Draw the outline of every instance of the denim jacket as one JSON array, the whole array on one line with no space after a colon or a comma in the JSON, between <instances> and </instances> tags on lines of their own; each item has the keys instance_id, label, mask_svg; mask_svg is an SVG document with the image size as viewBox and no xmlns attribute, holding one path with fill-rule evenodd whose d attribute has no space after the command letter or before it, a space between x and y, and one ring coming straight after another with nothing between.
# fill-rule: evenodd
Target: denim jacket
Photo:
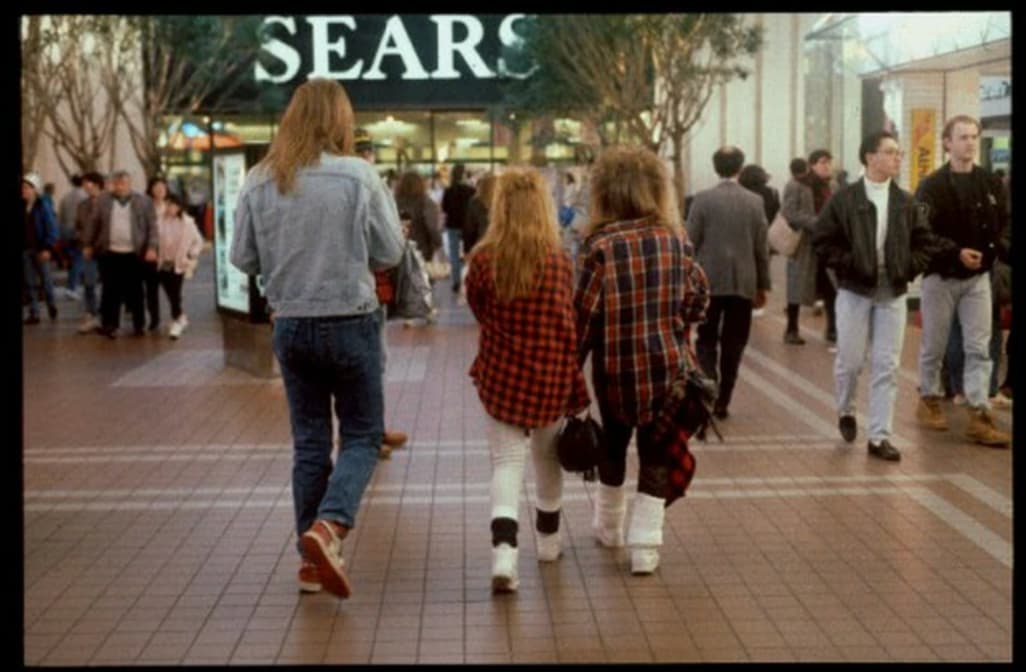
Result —
<instances>
[{"instance_id":1,"label":"denim jacket","mask_svg":"<svg viewBox=\"0 0 1026 672\"><path fill-rule=\"evenodd\" d=\"M405 248L394 199L371 165L360 158L323 154L319 163L298 169L293 191L282 196L270 172L259 165L247 175L235 210L235 227L230 256L231 263L245 273L263 275L267 301L276 317L318 317L366 314L378 309L373 271L397 265Z\"/></svg>"}]
</instances>

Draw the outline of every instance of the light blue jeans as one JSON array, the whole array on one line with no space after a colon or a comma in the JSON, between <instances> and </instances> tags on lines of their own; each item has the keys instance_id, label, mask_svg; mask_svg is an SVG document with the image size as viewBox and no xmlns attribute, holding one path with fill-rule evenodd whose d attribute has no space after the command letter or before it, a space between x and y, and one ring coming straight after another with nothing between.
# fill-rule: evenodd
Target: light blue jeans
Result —
<instances>
[{"instance_id":1,"label":"light blue jeans","mask_svg":"<svg viewBox=\"0 0 1026 672\"><path fill-rule=\"evenodd\" d=\"M95 317L98 313L98 304L96 292L98 280L98 268L96 258L86 259L83 257L81 261L81 279L84 290L84 309L86 313Z\"/></svg>"},{"instance_id":2,"label":"light blue jeans","mask_svg":"<svg viewBox=\"0 0 1026 672\"><path fill-rule=\"evenodd\" d=\"M942 395L940 372L951 329L953 317L957 313L962 330L962 337L965 356L963 371L963 389L969 405L974 408L989 408L988 389L992 371L992 362L989 351L992 332L992 312L991 287L988 274L984 273L968 279L946 279L935 273L922 278L921 294L922 331L919 364L920 393L922 397Z\"/></svg>"},{"instance_id":3,"label":"light blue jeans","mask_svg":"<svg viewBox=\"0 0 1026 672\"><path fill-rule=\"evenodd\" d=\"M889 287L880 287L872 297L866 297L844 289L838 289L835 305L838 337L838 350L834 365L836 402L839 415L855 415L855 400L859 374L865 361L867 348L871 347L870 358L869 420L868 437L874 444L891 437L895 399L897 391L897 373L902 349L907 316L906 295L895 296Z\"/></svg>"},{"instance_id":4,"label":"light blue jeans","mask_svg":"<svg viewBox=\"0 0 1026 672\"><path fill-rule=\"evenodd\" d=\"M458 229L446 228L447 247L451 268L452 286L458 290L461 280L462 266L462 261L460 256L462 244L462 231Z\"/></svg>"},{"instance_id":5,"label":"light blue jeans","mask_svg":"<svg viewBox=\"0 0 1026 672\"><path fill-rule=\"evenodd\" d=\"M381 358L380 312L359 316L304 318L277 318L274 324L272 347L280 365L289 406L294 448L292 482L297 536L301 535L318 519L330 520L352 528L364 492L376 466L383 433L383 382ZM336 461L332 466L332 401L338 418L341 443Z\"/></svg>"}]
</instances>

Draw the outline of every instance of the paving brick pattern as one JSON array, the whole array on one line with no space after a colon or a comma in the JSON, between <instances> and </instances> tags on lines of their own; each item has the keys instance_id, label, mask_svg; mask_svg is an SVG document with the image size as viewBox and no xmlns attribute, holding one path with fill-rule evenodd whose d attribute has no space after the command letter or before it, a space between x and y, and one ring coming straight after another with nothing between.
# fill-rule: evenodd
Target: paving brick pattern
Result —
<instances>
[{"instance_id":1,"label":"paving brick pattern","mask_svg":"<svg viewBox=\"0 0 1026 672\"><path fill-rule=\"evenodd\" d=\"M379 464L345 549L355 592L350 600L298 593L290 486L291 446L282 382L224 367L221 321L214 309L210 253L185 291L191 326L178 343L158 334L109 340L75 333L80 306L65 300L59 321L24 328L24 650L27 665L259 664L824 661L1011 661L1012 452L970 445L961 440L965 413L949 405L952 431L932 434L915 427L917 328L907 329L895 428L904 459L897 465L866 457L863 418L858 441L849 447L838 438L832 404L831 357L822 340L823 318L802 313L808 346L783 345L783 298L779 290L755 324L729 419L721 424L727 441L694 444L699 470L689 495L668 510L661 568L651 577L631 577L625 553L597 547L588 529L594 487L570 476L565 487L562 559L539 565L531 528L534 478L528 461L521 511L520 591L513 595L490 595L489 465L483 412L467 374L476 346L476 325L444 282L435 287L442 317L436 326L388 324L391 363L386 384L387 426L410 432L411 444ZM783 288L783 260L772 260L776 287ZM1009 427L1010 412L997 411L999 425Z\"/></svg>"}]
</instances>

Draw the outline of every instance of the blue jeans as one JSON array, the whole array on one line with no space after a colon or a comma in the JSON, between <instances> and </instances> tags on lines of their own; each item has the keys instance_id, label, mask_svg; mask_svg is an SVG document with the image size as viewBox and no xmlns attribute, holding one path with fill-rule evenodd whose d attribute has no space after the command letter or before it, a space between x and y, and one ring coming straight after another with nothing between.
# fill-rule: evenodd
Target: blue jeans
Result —
<instances>
[{"instance_id":1,"label":"blue jeans","mask_svg":"<svg viewBox=\"0 0 1026 672\"><path fill-rule=\"evenodd\" d=\"M84 308L86 313L95 317L98 312L98 306L96 289L98 281L98 266L96 258L86 259L81 257L81 278L84 290Z\"/></svg>"},{"instance_id":2,"label":"blue jeans","mask_svg":"<svg viewBox=\"0 0 1026 672\"><path fill-rule=\"evenodd\" d=\"M42 284L47 305L55 306L54 289L48 262L39 261L38 252L30 250L23 250L23 266L24 280L29 296L30 302L29 307L30 315L38 317L39 313L38 299L37 297L40 284Z\"/></svg>"},{"instance_id":3,"label":"blue jeans","mask_svg":"<svg viewBox=\"0 0 1026 672\"><path fill-rule=\"evenodd\" d=\"M77 242L70 241L65 248L69 261L69 268L67 278L67 289L72 292L76 290L83 272L84 256Z\"/></svg>"},{"instance_id":4,"label":"blue jeans","mask_svg":"<svg viewBox=\"0 0 1026 672\"><path fill-rule=\"evenodd\" d=\"M876 444L891 437L897 385L897 376L907 317L906 295L894 296L888 287L878 289L873 297L866 297L844 289L838 290L835 304L838 340L838 350L834 364L836 404L839 415L855 415L855 399L859 374L865 361L867 348L871 341L868 439Z\"/></svg>"},{"instance_id":5,"label":"blue jeans","mask_svg":"<svg viewBox=\"0 0 1026 672\"><path fill-rule=\"evenodd\" d=\"M376 312L368 315L300 318L277 318L274 324L272 346L280 366L287 395L294 446L292 481L297 536L302 535L318 519L330 520L352 529L364 491L376 466L383 433L383 379L381 365L380 315ZM332 400L338 419L341 442L336 462L332 466Z\"/></svg>"},{"instance_id":6,"label":"blue jeans","mask_svg":"<svg viewBox=\"0 0 1026 672\"><path fill-rule=\"evenodd\" d=\"M922 329L919 364L920 394L924 397L941 395L940 370L949 339L953 318L957 314L961 326L963 345L965 355L962 381L967 403L974 408L989 408L988 384L991 379L993 364L990 355L993 315L989 274L980 274L968 279L946 279L937 274L930 274L922 279L921 299Z\"/></svg>"},{"instance_id":7,"label":"blue jeans","mask_svg":"<svg viewBox=\"0 0 1026 672\"><path fill-rule=\"evenodd\" d=\"M944 359L944 365L948 378L948 387L953 394L964 394L963 376L965 359L961 324L956 313L953 320ZM999 388L998 381L998 374L1002 353L1002 334L1000 318L1000 307L995 304L992 308L992 316L991 339L989 345L989 354L993 364L991 372L989 387L989 397L995 396Z\"/></svg>"},{"instance_id":8,"label":"blue jeans","mask_svg":"<svg viewBox=\"0 0 1026 672\"><path fill-rule=\"evenodd\" d=\"M458 289L460 285L462 269L462 262L460 257L462 242L462 232L460 229L446 228L447 238L447 247L451 268L451 276L454 289Z\"/></svg>"}]
</instances>

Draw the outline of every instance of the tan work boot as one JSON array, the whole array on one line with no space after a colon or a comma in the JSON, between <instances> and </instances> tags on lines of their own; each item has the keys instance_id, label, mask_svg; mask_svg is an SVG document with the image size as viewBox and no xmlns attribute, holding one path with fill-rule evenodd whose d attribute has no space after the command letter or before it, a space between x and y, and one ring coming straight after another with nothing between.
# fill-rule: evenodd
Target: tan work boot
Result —
<instances>
[{"instance_id":1,"label":"tan work boot","mask_svg":"<svg viewBox=\"0 0 1026 672\"><path fill-rule=\"evenodd\" d=\"M966 409L970 420L966 433L966 438L976 443L994 447L1007 448L1010 443L1010 435L997 429L987 409L970 407Z\"/></svg>"},{"instance_id":2,"label":"tan work boot","mask_svg":"<svg viewBox=\"0 0 1026 672\"><path fill-rule=\"evenodd\" d=\"M918 404L916 412L916 418L921 426L936 430L945 431L948 429L948 422L943 412L940 407L939 397L922 397Z\"/></svg>"}]
</instances>

